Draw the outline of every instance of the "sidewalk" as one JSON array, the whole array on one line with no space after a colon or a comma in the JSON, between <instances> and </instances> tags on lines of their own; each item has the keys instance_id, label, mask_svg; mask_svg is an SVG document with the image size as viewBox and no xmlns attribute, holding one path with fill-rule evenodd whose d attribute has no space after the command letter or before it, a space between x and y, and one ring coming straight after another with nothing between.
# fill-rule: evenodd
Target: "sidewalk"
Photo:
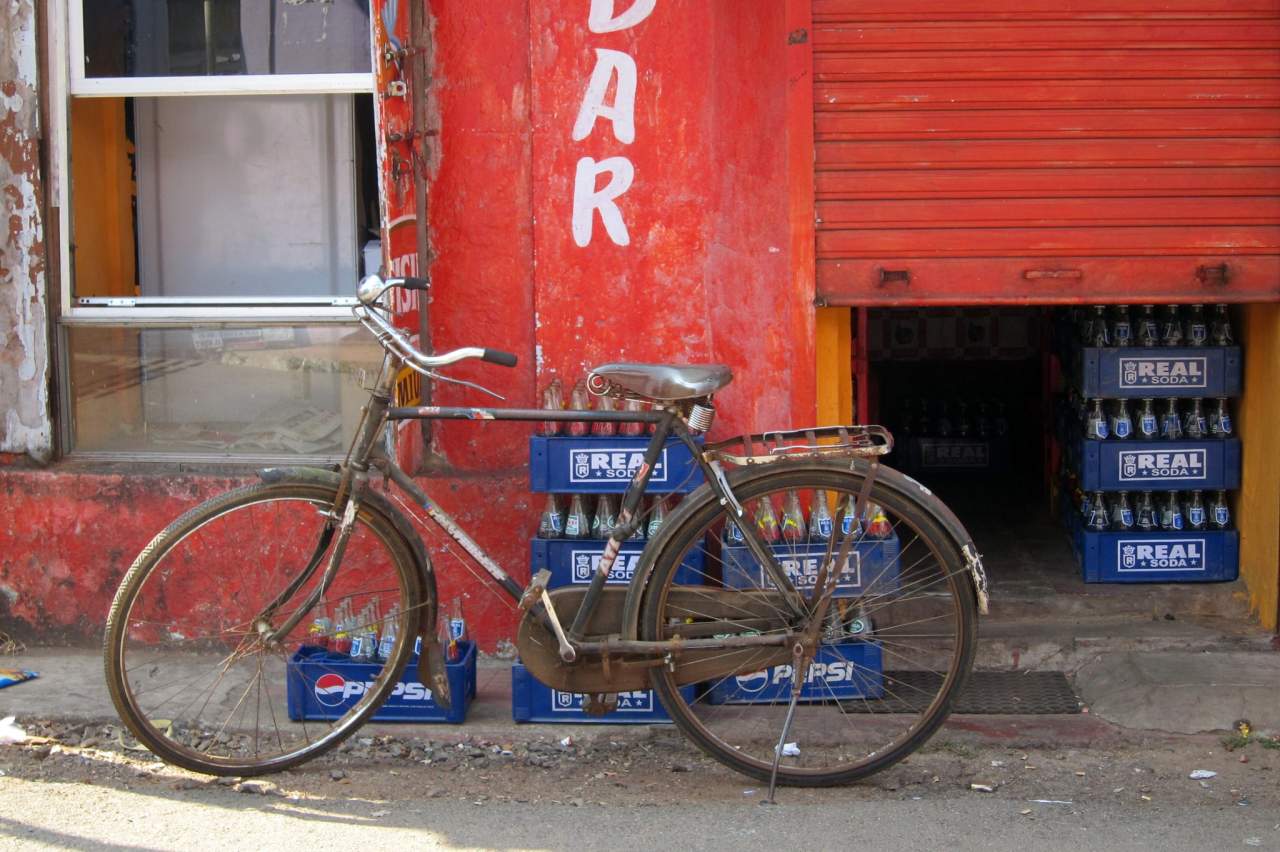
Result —
<instances>
[{"instance_id":1,"label":"sidewalk","mask_svg":"<svg viewBox=\"0 0 1280 852\"><path fill-rule=\"evenodd\" d=\"M1118 637L1111 648L1093 647L1090 659L1074 667L1074 687L1087 712L1069 715L954 715L946 728L952 735L1011 746L1098 744L1113 738L1132 742L1134 738L1192 734L1230 730L1238 719L1248 719L1256 731L1280 734L1280 652L1261 641L1250 643L1247 650L1203 650L1210 644L1171 650L1135 649ZM0 690L0 717L97 722L117 718L105 685L100 652L86 648L38 648L0 661L1 666L27 668L40 673L37 679ZM373 730L443 738L471 736L512 741L527 741L572 736L616 735L625 730L652 726L517 724L512 720L510 662L483 657L479 665L477 698L470 708L465 726L371 724Z\"/></svg>"}]
</instances>

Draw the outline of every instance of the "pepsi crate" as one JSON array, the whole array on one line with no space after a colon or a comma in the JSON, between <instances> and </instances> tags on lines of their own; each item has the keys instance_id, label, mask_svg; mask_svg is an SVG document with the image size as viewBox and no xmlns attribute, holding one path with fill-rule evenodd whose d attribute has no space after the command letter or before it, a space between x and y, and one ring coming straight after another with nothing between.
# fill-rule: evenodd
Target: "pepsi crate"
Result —
<instances>
[{"instance_id":1,"label":"pepsi crate","mask_svg":"<svg viewBox=\"0 0 1280 852\"><path fill-rule=\"evenodd\" d=\"M886 539L863 539L852 545L848 559L833 593L834 597L853 597L872 591L878 594L892 592L898 588L900 541L895 533ZM780 543L771 545L771 549L797 590L805 594L813 590L821 562L825 557L829 543L820 541L802 544ZM722 547L722 582L728 588L772 588L774 584L766 575L764 568L747 546L724 543Z\"/></svg>"},{"instance_id":2,"label":"pepsi crate","mask_svg":"<svg viewBox=\"0 0 1280 852\"><path fill-rule=\"evenodd\" d=\"M911 471L956 473L965 472L983 472L1006 469L1009 463L1009 450L1007 441L970 438L944 438L912 437L907 443L908 451L907 466Z\"/></svg>"},{"instance_id":3,"label":"pepsi crate","mask_svg":"<svg viewBox=\"0 0 1280 852\"><path fill-rule=\"evenodd\" d=\"M294 721L333 720L347 712L360 698L381 670L382 664L356 662L346 655L336 654L315 646L304 646L290 658L287 668L287 701L289 718ZM411 657L393 693L372 716L372 721L425 723L440 722L459 724L464 722L468 707L476 694L476 648L472 641L458 643L462 653L458 661L445 664L453 706L447 711L437 705L430 689L417 680L417 654Z\"/></svg>"},{"instance_id":4,"label":"pepsi crate","mask_svg":"<svg viewBox=\"0 0 1280 852\"><path fill-rule=\"evenodd\" d=\"M534 538L531 542L531 567L532 575L545 568L552 573L548 589L589 584L598 566L607 541L602 539L556 539ZM630 583L647 542L643 540L629 540L622 544L617 558L606 581L607 585L626 585ZM702 585L703 551L694 547L687 554L676 574L676 583Z\"/></svg>"},{"instance_id":5,"label":"pepsi crate","mask_svg":"<svg viewBox=\"0 0 1280 852\"><path fill-rule=\"evenodd\" d=\"M1081 442L1079 477L1083 491L1233 490L1239 488L1241 479L1241 448L1239 438L1178 441L1085 440Z\"/></svg>"},{"instance_id":6,"label":"pepsi crate","mask_svg":"<svg viewBox=\"0 0 1280 852\"><path fill-rule=\"evenodd\" d=\"M1239 395L1241 390L1241 351L1239 347L1205 347L1139 348L1109 348L1085 347L1080 350L1079 389L1086 398L1106 398L1231 397Z\"/></svg>"},{"instance_id":7,"label":"pepsi crate","mask_svg":"<svg viewBox=\"0 0 1280 852\"><path fill-rule=\"evenodd\" d=\"M649 441L649 437L559 437L531 436L530 441L530 490L538 493L591 494L623 492L642 463ZM669 439L663 448L649 481L646 493L688 493L700 485L704 478L688 447L677 439Z\"/></svg>"},{"instance_id":8,"label":"pepsi crate","mask_svg":"<svg viewBox=\"0 0 1280 852\"><path fill-rule=\"evenodd\" d=\"M670 723L670 718L654 690L639 690L619 693L617 709L601 716L588 715L583 708L586 695L553 689L539 682L518 660L512 667L512 713L514 721L520 723L530 722L576 724L655 724ZM680 689L689 701L693 699L695 686Z\"/></svg>"},{"instance_id":9,"label":"pepsi crate","mask_svg":"<svg viewBox=\"0 0 1280 852\"><path fill-rule=\"evenodd\" d=\"M883 698L882 652L880 644L872 640L858 640L829 646L822 645L808 668L798 701L810 703L834 700ZM782 663L761 671L726 678L710 687L705 700L711 704L790 703L793 666L789 663Z\"/></svg>"},{"instance_id":10,"label":"pepsi crate","mask_svg":"<svg viewBox=\"0 0 1280 852\"><path fill-rule=\"evenodd\" d=\"M1086 583L1149 583L1234 581L1238 576L1238 534L1235 530L1217 531L1166 531L1144 532L1139 530L1096 532L1085 530L1077 521L1072 543L1082 564L1083 578Z\"/></svg>"}]
</instances>

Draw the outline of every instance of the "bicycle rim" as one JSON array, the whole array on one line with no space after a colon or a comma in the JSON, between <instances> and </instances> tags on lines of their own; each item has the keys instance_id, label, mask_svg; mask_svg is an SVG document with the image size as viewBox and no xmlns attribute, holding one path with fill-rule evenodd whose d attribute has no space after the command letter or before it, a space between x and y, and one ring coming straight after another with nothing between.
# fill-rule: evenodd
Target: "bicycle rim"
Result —
<instances>
[{"instance_id":1,"label":"bicycle rim","mask_svg":"<svg viewBox=\"0 0 1280 852\"><path fill-rule=\"evenodd\" d=\"M372 714L393 687L412 652L421 594L412 550L386 517L366 506L359 514L338 568L317 606L280 642L269 646L262 640L262 615L316 554L335 496L333 488L296 484L249 486L211 500L176 521L145 548L126 576L111 607L106 644L107 680L118 711L136 738L166 761L209 774L248 775L280 770L309 759L338 744ZM394 630L377 658L354 668L351 657L333 652L344 633L368 638L369 628L384 636ZM268 619L273 629L302 607L323 576L334 546L330 539L314 572ZM355 619L324 631L312 623L321 613L333 619L344 601Z\"/></svg>"},{"instance_id":2,"label":"bicycle rim","mask_svg":"<svg viewBox=\"0 0 1280 852\"><path fill-rule=\"evenodd\" d=\"M763 648L749 656L724 654L725 667L703 682L681 686L669 669L654 669L653 683L677 725L699 746L720 761L748 775L767 781L780 745L778 783L811 786L845 783L885 768L918 748L942 723L971 666L976 638L976 615L971 585L955 542L916 500L877 484L870 491L871 513L850 522L852 546L824 623L820 646L805 669L792 725L780 743L795 677L788 651ZM645 638L782 633L796 627L772 582L744 546L735 545L725 511L709 493L671 521L656 559L641 621ZM836 556L845 500L861 491L863 477L835 467L812 465L740 476L734 490L753 522L764 500L771 500L780 528L788 524L784 507L799 505L806 526L814 519L814 506L825 499L831 518L835 543L791 526L792 537L771 546L796 587L810 600L820 565ZM748 590L767 605L750 613L712 615L710 588Z\"/></svg>"}]
</instances>

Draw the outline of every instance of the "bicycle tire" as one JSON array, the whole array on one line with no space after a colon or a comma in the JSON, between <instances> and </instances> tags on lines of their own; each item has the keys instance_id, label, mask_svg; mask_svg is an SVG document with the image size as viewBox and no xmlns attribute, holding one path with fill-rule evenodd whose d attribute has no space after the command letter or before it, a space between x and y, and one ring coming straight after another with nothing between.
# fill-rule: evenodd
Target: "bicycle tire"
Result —
<instances>
[{"instance_id":1,"label":"bicycle tire","mask_svg":"<svg viewBox=\"0 0 1280 852\"><path fill-rule=\"evenodd\" d=\"M104 645L106 680L118 713L136 739L165 761L197 772L227 776L249 776L284 770L331 750L367 720L393 691L412 652L420 618L435 618L435 590L420 554L397 524L394 512L376 495L362 502L342 559L323 600L329 608L346 599L354 611L388 592L374 584L391 583L397 606L396 634L375 677L356 681L342 656L312 653L327 637L309 630L314 614L308 614L277 648L255 647L252 621L314 554L321 530L338 497L335 484L288 481L249 485L210 499L176 519L144 548L123 578L110 609ZM334 543L330 540L310 580L285 602L282 613L298 607L323 574ZM289 694L290 658L303 644L309 645L309 681L298 680ZM329 673L341 678L341 697L334 711L323 706L337 694L339 680L318 681ZM307 718L318 709L338 714L333 720ZM303 694L309 683L319 705L308 706ZM212 674L190 674L210 661L216 661ZM253 734L246 732L252 690ZM237 701L232 702L244 676L249 679ZM293 714L290 698L298 699L298 713ZM259 726L272 725L265 738Z\"/></svg>"},{"instance_id":2,"label":"bicycle tire","mask_svg":"<svg viewBox=\"0 0 1280 852\"><path fill-rule=\"evenodd\" d=\"M828 786L852 782L888 767L918 749L944 722L971 668L976 644L976 607L972 581L958 545L917 497L875 480L867 498L881 507L893 533L884 541L862 534L850 555L846 603L832 606L840 621L826 622L820 653L808 667L794 721L778 767L778 783L795 786ZM672 513L654 543L653 569L641 605L641 638L659 640L696 632L770 632L738 614L741 625L711 616L700 626L697 612L687 599L690 588L751 588L763 599L777 603L777 590L742 552L725 544L727 511L705 485ZM681 686L669 668L654 668L650 680L674 722L698 746L727 767L768 782L790 693L790 665L777 661L776 650L763 649L758 657L729 666L701 684ZM818 492L859 495L864 483L863 473L835 463L786 461L767 468L734 470L729 477L732 490L744 507L794 492L812 508ZM774 546L793 577L808 576L820 560L803 561L827 551L808 540ZM690 569L690 554L701 548L701 569ZM883 541L896 542L897 554L891 558ZM940 670L929 669L925 661L939 660ZM879 572L872 577L878 549ZM855 627L871 632L853 636ZM841 501L827 502L837 512ZM769 624L786 619L780 612ZM687 598L671 595L678 588Z\"/></svg>"}]
</instances>

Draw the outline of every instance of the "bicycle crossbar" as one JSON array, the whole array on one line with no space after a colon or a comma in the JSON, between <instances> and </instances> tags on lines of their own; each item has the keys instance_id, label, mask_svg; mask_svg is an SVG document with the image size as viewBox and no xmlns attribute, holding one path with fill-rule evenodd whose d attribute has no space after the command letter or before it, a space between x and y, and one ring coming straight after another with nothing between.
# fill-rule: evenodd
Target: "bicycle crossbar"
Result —
<instances>
[{"instance_id":1,"label":"bicycle crossbar","mask_svg":"<svg viewBox=\"0 0 1280 852\"><path fill-rule=\"evenodd\" d=\"M635 422L659 424L666 415L664 410L646 411L610 411L576 410L455 407L427 406L389 407L386 416L388 420L463 420L518 421L593 422L612 422L616 423Z\"/></svg>"}]
</instances>

